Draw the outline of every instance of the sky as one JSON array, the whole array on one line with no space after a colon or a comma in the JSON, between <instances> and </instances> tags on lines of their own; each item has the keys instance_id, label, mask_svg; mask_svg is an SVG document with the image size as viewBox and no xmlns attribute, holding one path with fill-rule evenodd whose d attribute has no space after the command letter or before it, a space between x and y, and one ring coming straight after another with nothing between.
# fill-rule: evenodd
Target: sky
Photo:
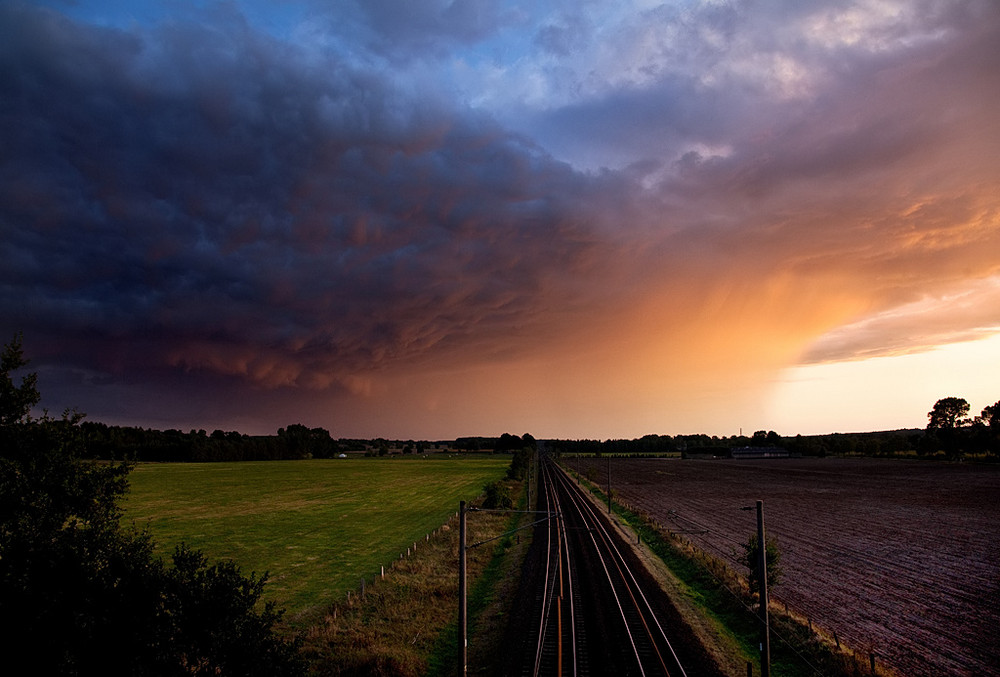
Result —
<instances>
[{"instance_id":1,"label":"sky","mask_svg":"<svg viewBox=\"0 0 1000 677\"><path fill-rule=\"evenodd\" d=\"M0 0L0 337L6 343L20 331L48 411L77 408L91 419L115 424L269 434L292 423L324 427L336 437L433 439L529 432L538 438L632 438L652 433L730 435L770 429L784 435L922 428L937 398L967 398L974 414L1000 400L1000 8L996 0L634 1L351 0L27 2Z\"/></svg>"}]
</instances>

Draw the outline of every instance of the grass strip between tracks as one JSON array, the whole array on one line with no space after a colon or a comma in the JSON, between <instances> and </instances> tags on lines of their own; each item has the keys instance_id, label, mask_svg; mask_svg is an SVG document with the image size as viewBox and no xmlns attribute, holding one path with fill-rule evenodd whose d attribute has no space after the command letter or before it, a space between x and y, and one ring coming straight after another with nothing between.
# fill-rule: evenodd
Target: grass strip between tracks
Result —
<instances>
[{"instance_id":1,"label":"grass strip between tracks","mask_svg":"<svg viewBox=\"0 0 1000 677\"><path fill-rule=\"evenodd\" d=\"M759 644L760 623L749 609L750 601L745 581L722 560L700 550L682 537L655 523L644 511L629 508L612 501L612 512L639 536L649 550L662 561L677 583L678 592L691 601L708 625L724 636L710 651L736 675L736 666L753 665L753 674L760 675ZM838 677L863 676L892 677L896 674L877 663L875 673L871 671L867 653L857 653L845 647L838 649L830 638L791 611L787 611L771 604L769 616L771 628L771 676L776 677L804 677L819 674ZM570 474L592 493L600 503L607 506L607 493L571 469Z\"/></svg>"}]
</instances>

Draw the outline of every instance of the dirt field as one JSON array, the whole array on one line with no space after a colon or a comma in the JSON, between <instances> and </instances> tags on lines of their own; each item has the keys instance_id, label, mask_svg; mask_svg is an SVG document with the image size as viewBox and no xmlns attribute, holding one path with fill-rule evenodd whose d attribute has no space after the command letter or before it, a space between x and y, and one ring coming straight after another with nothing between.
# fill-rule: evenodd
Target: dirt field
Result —
<instances>
[{"instance_id":1,"label":"dirt field","mask_svg":"<svg viewBox=\"0 0 1000 677\"><path fill-rule=\"evenodd\" d=\"M681 532L706 551L729 560L756 527L756 512L739 510L763 499L767 534L779 540L786 577L773 596L862 652L874 651L880 660L913 677L948 675L999 675L1000 667L1000 467L863 459L724 460L612 459L611 485L626 501L650 511L661 523ZM606 483L607 459L568 461L578 469L596 465L598 483Z\"/></svg>"}]
</instances>

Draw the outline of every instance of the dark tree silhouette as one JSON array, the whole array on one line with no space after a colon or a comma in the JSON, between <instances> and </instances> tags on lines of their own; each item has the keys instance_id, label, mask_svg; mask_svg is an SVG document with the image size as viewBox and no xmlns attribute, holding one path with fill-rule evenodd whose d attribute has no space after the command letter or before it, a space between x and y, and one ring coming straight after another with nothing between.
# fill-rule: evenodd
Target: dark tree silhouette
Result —
<instances>
[{"instance_id":1,"label":"dark tree silhouette","mask_svg":"<svg viewBox=\"0 0 1000 677\"><path fill-rule=\"evenodd\" d=\"M5 347L0 365L0 648L6 674L114 675L301 674L303 670L296 643L283 641L274 631L281 614L270 604L257 608L265 577L244 577L232 562L209 566L201 554L179 547L170 568L153 555L153 543L148 533L122 528L120 501L128 488L127 476L132 467L125 463L99 463L85 459L81 414L66 412L61 419L31 417L31 408L40 401L34 374L23 375L19 385L14 384L15 373L26 367L19 336Z\"/></svg>"},{"instance_id":2,"label":"dark tree silhouette","mask_svg":"<svg viewBox=\"0 0 1000 677\"><path fill-rule=\"evenodd\" d=\"M754 533L748 537L746 542L742 544L742 552L738 554L736 558L739 563L748 568L748 579L751 595L756 597L759 586L759 572L758 568L759 546L758 534ZM765 562L767 573L767 583L768 589L778 585L782 580L784 573L781 563L781 552L774 537L768 537L766 541L765 554Z\"/></svg>"},{"instance_id":3,"label":"dark tree silhouette","mask_svg":"<svg viewBox=\"0 0 1000 677\"><path fill-rule=\"evenodd\" d=\"M929 420L927 428L931 430L953 429L961 426L968 422L966 417L970 409L969 403L963 398L947 397L938 400L928 415Z\"/></svg>"}]
</instances>

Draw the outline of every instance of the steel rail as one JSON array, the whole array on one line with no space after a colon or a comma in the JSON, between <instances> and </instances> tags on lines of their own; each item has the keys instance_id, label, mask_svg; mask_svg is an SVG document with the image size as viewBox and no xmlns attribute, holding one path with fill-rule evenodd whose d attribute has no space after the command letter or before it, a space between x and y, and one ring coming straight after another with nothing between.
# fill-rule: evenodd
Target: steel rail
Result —
<instances>
[{"instance_id":1,"label":"steel rail","mask_svg":"<svg viewBox=\"0 0 1000 677\"><path fill-rule=\"evenodd\" d=\"M573 569L569 557L570 551L567 531L560 512L560 530L563 541L562 556L564 558L567 581L570 620L571 654L572 660L571 673L572 677L576 677L578 673L578 654L576 630L576 614L574 598L576 591L573 574ZM561 506L557 496L557 504Z\"/></svg>"},{"instance_id":2,"label":"steel rail","mask_svg":"<svg viewBox=\"0 0 1000 677\"><path fill-rule=\"evenodd\" d=\"M591 504L560 468L551 471L589 530L591 539L617 605L641 675L646 673L645 662L633 632L644 634L656 657L656 663L652 669L667 675L678 675L686 677L686 673L664 629L626 560ZM669 669L660 647L661 642L669 652L671 661ZM628 618L634 613L638 618L638 626ZM646 619L652 619L653 627Z\"/></svg>"},{"instance_id":3,"label":"steel rail","mask_svg":"<svg viewBox=\"0 0 1000 677\"><path fill-rule=\"evenodd\" d=\"M649 636L661 667L668 675L672 673L666 665L666 661L660 650L652 630L646 622L647 617L653 620L659 637L670 653L672 660L671 665L676 666L677 674L686 677L686 672L655 612L630 567L624 558L615 541L610 535L601 520L597 518L595 508L588 502L582 502L583 508L593 517L593 522L600 531L606 544L615 556L614 560L623 578L627 577L627 589L638 612L644 628ZM560 473L566 486L574 487L564 473ZM644 607L648 615L642 612ZM639 600L634 597L637 593ZM641 607L638 600L642 602Z\"/></svg>"},{"instance_id":4,"label":"steel rail","mask_svg":"<svg viewBox=\"0 0 1000 677\"><path fill-rule=\"evenodd\" d=\"M577 623L574 597L577 591L575 585L567 532L562 515L562 502L549 468L544 464L544 472L548 496L551 496L552 505L557 516L557 537L559 541L557 551L559 566L559 595L555 600L558 606L559 622L556 633L558 643L557 658L558 672L561 676L565 671L563 667L563 638L567 631L569 635L569 655L571 659L569 674L574 677L578 674L579 656L576 633ZM566 604L568 618L564 619L562 615Z\"/></svg>"},{"instance_id":5,"label":"steel rail","mask_svg":"<svg viewBox=\"0 0 1000 677\"><path fill-rule=\"evenodd\" d=\"M546 634L550 604L550 584L552 541L553 520L548 520L546 531L545 564L545 573L542 588L542 595L541 610L539 618L538 637L532 674L535 677L539 675ZM551 512L548 493L546 491L546 508Z\"/></svg>"},{"instance_id":6,"label":"steel rail","mask_svg":"<svg viewBox=\"0 0 1000 677\"><path fill-rule=\"evenodd\" d=\"M594 528L600 526L577 496L572 493L567 493L570 499L584 523L588 525L587 530L594 547L594 551L603 570L623 624L623 628L628 638L640 674L645 675L642 657L639 652L629 619L610 569L601 547L595 536L595 532L601 536L606 548L606 536ZM607 552L610 556L610 548ZM634 605L634 595L632 599Z\"/></svg>"},{"instance_id":7,"label":"steel rail","mask_svg":"<svg viewBox=\"0 0 1000 677\"><path fill-rule=\"evenodd\" d=\"M613 539L611 539L602 523L596 519L598 526L604 534L607 542L617 555L619 561L624 566L624 570L632 582L631 590L635 590L641 599L644 606L649 612L649 616L656 625L657 630L664 643L669 650L673 659L673 663L678 669L681 676L687 677L683 667L666 633L652 607L632 571L625 561ZM588 502L585 507L593 514L593 508ZM572 487L571 483L566 477L566 482Z\"/></svg>"},{"instance_id":8,"label":"steel rail","mask_svg":"<svg viewBox=\"0 0 1000 677\"><path fill-rule=\"evenodd\" d=\"M538 629L538 634L531 674L536 677L541 673L577 676L580 662L577 628L579 620L573 599L578 592L569 555L569 543L564 523L561 517L561 502L554 479L546 464L542 464L539 477L548 512L556 518L550 521L546 533L546 576L543 585L543 600ZM557 618L553 624L553 614Z\"/></svg>"}]
</instances>

